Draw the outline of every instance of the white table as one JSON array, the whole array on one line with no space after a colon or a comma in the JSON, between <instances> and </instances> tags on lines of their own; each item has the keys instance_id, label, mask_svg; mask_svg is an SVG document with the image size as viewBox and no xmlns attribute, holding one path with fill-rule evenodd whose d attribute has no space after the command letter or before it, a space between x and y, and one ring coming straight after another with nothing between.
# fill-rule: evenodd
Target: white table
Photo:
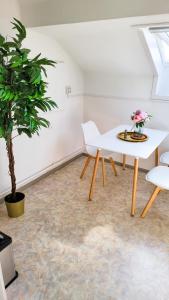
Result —
<instances>
[{"instance_id":1,"label":"white table","mask_svg":"<svg viewBox=\"0 0 169 300\"><path fill-rule=\"evenodd\" d=\"M136 203L136 194L137 186L138 172L139 158L146 159L155 151L155 165L158 165L158 148L159 146L167 136L169 132L153 129L144 128L143 133L148 134L148 140L144 142L139 142L135 143L131 142L123 141L117 138L117 134L125 130L131 131L131 126L127 125L122 125L113 129L102 135L100 135L91 140L87 145L97 148L97 154L95 159L95 163L93 173L90 189L89 200L92 200L93 190L94 185L97 171L98 164L100 156L101 150L109 150L107 151L123 154L123 166L125 166L125 159L126 155L133 156L134 158L134 167L133 184L132 197L131 214L133 217L135 213Z\"/></svg>"}]
</instances>

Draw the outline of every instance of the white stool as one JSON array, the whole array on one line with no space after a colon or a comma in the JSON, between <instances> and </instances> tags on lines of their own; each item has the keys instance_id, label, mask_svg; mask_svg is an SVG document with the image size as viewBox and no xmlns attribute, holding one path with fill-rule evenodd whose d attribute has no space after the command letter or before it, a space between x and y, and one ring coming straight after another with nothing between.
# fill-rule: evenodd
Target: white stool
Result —
<instances>
[{"instance_id":1,"label":"white stool","mask_svg":"<svg viewBox=\"0 0 169 300\"><path fill-rule=\"evenodd\" d=\"M160 162L164 164L167 164L169 167L169 152L167 152L163 153L160 157Z\"/></svg>"},{"instance_id":2,"label":"white stool","mask_svg":"<svg viewBox=\"0 0 169 300\"><path fill-rule=\"evenodd\" d=\"M160 191L164 189L167 190L169 190L169 168L165 166L158 166L149 171L148 174L146 176L146 180L152 183L156 186L148 202L143 210L141 214L141 217L144 218L150 208L155 200Z\"/></svg>"}]
</instances>

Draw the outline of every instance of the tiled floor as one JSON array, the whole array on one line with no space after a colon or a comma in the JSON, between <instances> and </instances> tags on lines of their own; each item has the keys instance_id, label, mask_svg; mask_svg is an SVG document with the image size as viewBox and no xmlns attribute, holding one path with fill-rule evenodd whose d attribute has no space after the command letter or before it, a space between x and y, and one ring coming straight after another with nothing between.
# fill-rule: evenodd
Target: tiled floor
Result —
<instances>
[{"instance_id":1,"label":"tiled floor","mask_svg":"<svg viewBox=\"0 0 169 300\"><path fill-rule=\"evenodd\" d=\"M144 173L139 173L139 183L137 197L137 212L134 218L130 218L132 170L128 168L125 172L118 166L118 177L114 176L109 165L107 165L107 184L103 189L100 173L96 184L96 191L92 202L87 201L88 192L91 169L87 172L85 179L81 181L79 176L84 158L79 158L64 168L45 178L25 190L26 196L26 214L18 219L8 219L4 204L0 208L0 227L2 231L13 237L13 244L16 266L20 276L7 290L9 300L169 300L169 192L162 192L152 209L144 220L140 219L139 215L147 200L152 190L153 186L146 182Z\"/></svg>"}]
</instances>

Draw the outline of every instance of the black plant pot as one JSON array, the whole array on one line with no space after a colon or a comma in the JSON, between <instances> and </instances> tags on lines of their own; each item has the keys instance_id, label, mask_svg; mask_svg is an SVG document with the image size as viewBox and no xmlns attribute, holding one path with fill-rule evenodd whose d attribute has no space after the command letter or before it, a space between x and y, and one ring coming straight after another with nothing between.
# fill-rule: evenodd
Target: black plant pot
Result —
<instances>
[{"instance_id":1,"label":"black plant pot","mask_svg":"<svg viewBox=\"0 0 169 300\"><path fill-rule=\"evenodd\" d=\"M15 198L14 200L11 193L5 197L5 203L7 208L8 216L14 218L18 217L24 214L24 201L25 195L23 193L17 192L16 191Z\"/></svg>"}]
</instances>

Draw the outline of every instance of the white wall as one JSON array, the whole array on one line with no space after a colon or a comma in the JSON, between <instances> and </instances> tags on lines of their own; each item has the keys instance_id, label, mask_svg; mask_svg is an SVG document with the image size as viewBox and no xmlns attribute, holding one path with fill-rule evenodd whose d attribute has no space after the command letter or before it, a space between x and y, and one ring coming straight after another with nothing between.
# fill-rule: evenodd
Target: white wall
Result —
<instances>
[{"instance_id":1,"label":"white wall","mask_svg":"<svg viewBox=\"0 0 169 300\"><path fill-rule=\"evenodd\" d=\"M97 72L85 72L85 94L87 95L102 96L114 98L118 99L139 100L146 100L151 98L151 93L153 82L153 75L139 74L141 75L128 74L124 74L118 75L101 72L95 73Z\"/></svg>"},{"instance_id":2,"label":"white wall","mask_svg":"<svg viewBox=\"0 0 169 300\"><path fill-rule=\"evenodd\" d=\"M64 61L56 66L56 68L49 68L47 81L49 82L48 94L54 99L59 106L59 110L54 110L44 115L51 123L50 129L42 129L39 136L35 136L31 139L23 135L15 138L14 141L14 147L16 166L16 174L18 185L18 187L30 181L63 162L74 156L81 151L82 143L82 137L80 124L83 120L83 77L81 71L78 66L64 50L55 40L44 35L32 29L29 29L25 46L31 48L33 55L37 55L40 51L45 57L55 60ZM0 197L8 191L10 183L8 173L6 152L4 143L1 140L0 149L1 156L0 159L0 183ZM72 97L65 97L65 86L69 84L72 88Z\"/></svg>"}]
</instances>

